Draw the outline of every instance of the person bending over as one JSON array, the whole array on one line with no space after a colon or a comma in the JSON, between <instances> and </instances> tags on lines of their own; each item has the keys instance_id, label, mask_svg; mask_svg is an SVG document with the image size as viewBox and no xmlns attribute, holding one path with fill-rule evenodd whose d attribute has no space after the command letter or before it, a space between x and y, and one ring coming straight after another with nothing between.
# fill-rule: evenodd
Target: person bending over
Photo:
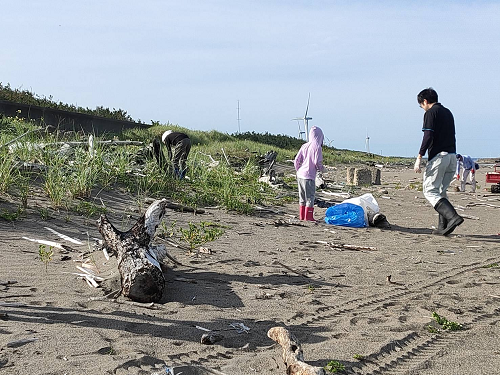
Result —
<instances>
[{"instance_id":1,"label":"person bending over","mask_svg":"<svg viewBox=\"0 0 500 375\"><path fill-rule=\"evenodd\" d=\"M478 168L478 165L473 160L470 156L466 155L456 154L457 161L456 170L456 179L460 181L461 184L460 189L461 192L465 192L465 189L468 176L470 175L471 191L474 193L476 189L476 183L475 172ZM461 176L461 169L463 166L463 173Z\"/></svg>"},{"instance_id":2,"label":"person bending over","mask_svg":"<svg viewBox=\"0 0 500 375\"><path fill-rule=\"evenodd\" d=\"M186 164L187 160L191 147L191 141L188 135L184 133L180 132L175 132L171 130L168 130L163 133L161 138L164 145L166 146L168 154L168 158L171 162L173 167L174 175L180 179L184 179L187 169Z\"/></svg>"}]
</instances>

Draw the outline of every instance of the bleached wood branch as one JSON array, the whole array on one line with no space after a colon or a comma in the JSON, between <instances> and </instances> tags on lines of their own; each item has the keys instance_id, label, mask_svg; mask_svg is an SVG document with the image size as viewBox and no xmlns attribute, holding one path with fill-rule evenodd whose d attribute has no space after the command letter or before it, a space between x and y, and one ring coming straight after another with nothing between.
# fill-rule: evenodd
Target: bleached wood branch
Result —
<instances>
[{"instance_id":1,"label":"bleached wood branch","mask_svg":"<svg viewBox=\"0 0 500 375\"><path fill-rule=\"evenodd\" d=\"M327 246L333 249L341 249L359 251L363 251L365 250L370 251L374 251L378 249L375 247L361 246L345 244L340 244L324 241L322 241L318 240L317 243L325 244Z\"/></svg>"},{"instance_id":2,"label":"bleached wood branch","mask_svg":"<svg viewBox=\"0 0 500 375\"><path fill-rule=\"evenodd\" d=\"M303 352L300 344L294 335L286 329L282 327L273 327L268 331L267 336L276 342L282 347L283 351L282 357L286 367L286 375L326 375L324 368L312 366L304 362Z\"/></svg>"},{"instance_id":3,"label":"bleached wood branch","mask_svg":"<svg viewBox=\"0 0 500 375\"><path fill-rule=\"evenodd\" d=\"M460 214L460 216L462 216L464 218L475 220L480 220L480 218L475 216L463 214Z\"/></svg>"},{"instance_id":4,"label":"bleached wood branch","mask_svg":"<svg viewBox=\"0 0 500 375\"><path fill-rule=\"evenodd\" d=\"M20 139L29 134L32 133L40 131L45 131L49 128L50 128L54 127L50 125L44 128L40 128L29 130L15 138L8 142L0 146L0 149L4 147L6 147L14 143L19 139Z\"/></svg>"},{"instance_id":5,"label":"bleached wood branch","mask_svg":"<svg viewBox=\"0 0 500 375\"><path fill-rule=\"evenodd\" d=\"M301 272L297 271L286 265L278 261L275 261L271 264L276 264L281 266L290 271L291 272L306 278L308 278L310 277Z\"/></svg>"},{"instance_id":6,"label":"bleached wood branch","mask_svg":"<svg viewBox=\"0 0 500 375\"><path fill-rule=\"evenodd\" d=\"M40 143L35 143L29 144L28 143L29 147L42 148L42 149L47 146L60 146L67 145L71 147L80 146L89 146L89 141L68 141L66 142L62 142ZM140 141L118 141L114 140L98 141L93 140L93 144L96 144L112 146L117 146L134 145L141 146L145 144ZM19 146L19 144L13 144L13 141L10 142L1 146L0 147L1 148L5 146L11 145L10 149L11 151Z\"/></svg>"},{"instance_id":7,"label":"bleached wood branch","mask_svg":"<svg viewBox=\"0 0 500 375\"><path fill-rule=\"evenodd\" d=\"M486 203L468 203L466 207L482 206L486 206L496 208L500 208L500 206Z\"/></svg>"},{"instance_id":8,"label":"bleached wood branch","mask_svg":"<svg viewBox=\"0 0 500 375\"><path fill-rule=\"evenodd\" d=\"M221 148L223 154L228 165L230 166L230 163L228 158L224 150L224 148Z\"/></svg>"},{"instance_id":9,"label":"bleached wood branch","mask_svg":"<svg viewBox=\"0 0 500 375\"><path fill-rule=\"evenodd\" d=\"M72 238L53 229L48 227L44 227L44 228L61 238L67 241L74 243L74 244L83 245L83 241L82 243L80 240Z\"/></svg>"}]
</instances>

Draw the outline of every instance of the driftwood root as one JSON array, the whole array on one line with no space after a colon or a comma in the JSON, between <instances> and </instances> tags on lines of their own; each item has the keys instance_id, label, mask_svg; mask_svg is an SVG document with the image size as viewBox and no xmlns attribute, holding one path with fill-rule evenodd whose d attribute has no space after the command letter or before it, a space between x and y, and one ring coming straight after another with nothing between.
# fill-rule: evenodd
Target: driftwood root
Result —
<instances>
[{"instance_id":1,"label":"driftwood root","mask_svg":"<svg viewBox=\"0 0 500 375\"><path fill-rule=\"evenodd\" d=\"M283 349L283 358L286 368L286 375L326 375L324 368L312 366L304 362L303 353L300 344L294 335L286 329L282 327L273 327L267 332L268 337L278 343Z\"/></svg>"},{"instance_id":2,"label":"driftwood root","mask_svg":"<svg viewBox=\"0 0 500 375\"><path fill-rule=\"evenodd\" d=\"M149 207L146 212L128 232L120 232L114 227L105 215L102 215L98 221L98 228L104 240L106 248L110 249L117 254L118 267L121 277L122 294L131 299L138 302L157 302L161 299L165 286L165 280L160 263L166 252L164 248L151 244L156 230L165 213L166 199L154 201Z\"/></svg>"}]
</instances>

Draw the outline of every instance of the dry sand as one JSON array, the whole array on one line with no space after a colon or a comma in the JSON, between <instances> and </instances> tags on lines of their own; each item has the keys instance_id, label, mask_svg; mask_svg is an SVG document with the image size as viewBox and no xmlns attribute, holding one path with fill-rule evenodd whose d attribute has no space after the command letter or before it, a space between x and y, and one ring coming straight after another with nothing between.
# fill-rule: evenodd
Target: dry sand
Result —
<instances>
[{"instance_id":1,"label":"dry sand","mask_svg":"<svg viewBox=\"0 0 500 375\"><path fill-rule=\"evenodd\" d=\"M116 258L106 259L101 251L91 252L92 238L100 238L94 219L89 220L74 214L51 212L51 219L40 220L40 207L49 202L37 201L27 218L11 223L0 220L0 374L167 374L166 367L175 367L174 374L286 374L280 348L265 335L272 326L286 326L303 344L305 361L321 367L333 359L343 363L348 374L500 374L500 267L485 267L500 262L500 196L485 192L484 175L491 167L478 170L478 194L449 192L450 199L461 213L470 216L449 238L431 235L432 226L437 224L437 215L418 190L412 189L422 178L409 169L383 168L382 185L360 190L358 194L372 191L393 229L335 227L324 223L274 226L275 221L297 215L297 203L251 216L242 216L211 208L201 215L168 211L165 223L183 227L189 222L212 221L228 227L222 237L207 245L214 253L191 256L181 249L170 247L169 251L183 266L167 262L167 288L161 303L146 307L101 297L118 286ZM108 208L108 217L119 229L127 230L148 206L135 198L127 198L124 194L102 192L100 196ZM99 288L93 288L74 274L81 252L96 263L102 277L109 279ZM57 241L70 247L69 251L56 250L53 259L46 267L38 257L38 245L21 237ZM433 311L464 326L463 331L430 333L427 327L433 324ZM212 346L199 343L204 331L195 326L220 331L224 338ZM317 241L373 247L377 250L356 251L332 249ZM81 240L82 246L63 240L44 227ZM231 327L231 323L242 323L250 330L240 333ZM326 210L317 207L315 216L320 219ZM1 200L0 207L9 208L9 202ZM355 354L365 356L362 360L354 359ZM333 198L317 192L324 200ZM30 342L18 342L25 339L37 339ZM340 166L337 175L344 174Z\"/></svg>"}]
</instances>

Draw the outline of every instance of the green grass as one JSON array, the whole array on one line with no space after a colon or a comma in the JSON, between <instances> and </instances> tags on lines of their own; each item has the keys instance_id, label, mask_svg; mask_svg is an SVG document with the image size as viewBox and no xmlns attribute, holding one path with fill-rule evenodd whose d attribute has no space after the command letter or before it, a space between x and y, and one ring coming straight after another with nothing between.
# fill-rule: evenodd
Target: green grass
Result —
<instances>
[{"instance_id":1,"label":"green grass","mask_svg":"<svg viewBox=\"0 0 500 375\"><path fill-rule=\"evenodd\" d=\"M188 224L188 228L179 228L180 235L180 239L186 243L191 251L196 247L215 240L221 236L225 232L222 226L218 224L210 222L205 222L203 221L198 224L190 222Z\"/></svg>"},{"instance_id":2,"label":"green grass","mask_svg":"<svg viewBox=\"0 0 500 375\"><path fill-rule=\"evenodd\" d=\"M434 313L433 311L432 316L437 323L438 324L445 330L454 331L460 330L464 329L462 324L447 320L445 317L441 316L435 312Z\"/></svg>"},{"instance_id":3,"label":"green grass","mask_svg":"<svg viewBox=\"0 0 500 375\"><path fill-rule=\"evenodd\" d=\"M16 211L13 211L4 209L0 209L0 218L1 218L6 221L11 222L15 221L21 218L24 213L24 210L20 207L18 207Z\"/></svg>"},{"instance_id":4,"label":"green grass","mask_svg":"<svg viewBox=\"0 0 500 375\"><path fill-rule=\"evenodd\" d=\"M345 365L338 361L332 360L333 361L329 361L327 365L323 368L328 372L333 373L343 373L345 370Z\"/></svg>"},{"instance_id":5,"label":"green grass","mask_svg":"<svg viewBox=\"0 0 500 375\"><path fill-rule=\"evenodd\" d=\"M496 268L500 267L500 263L493 263L483 266L483 268Z\"/></svg>"},{"instance_id":6,"label":"green grass","mask_svg":"<svg viewBox=\"0 0 500 375\"><path fill-rule=\"evenodd\" d=\"M107 210L106 209L106 208L100 205L97 205L91 202L85 201L79 201L74 207L73 205L73 210L79 214L88 217L97 217L98 215L105 214Z\"/></svg>"},{"instance_id":7,"label":"green grass","mask_svg":"<svg viewBox=\"0 0 500 375\"><path fill-rule=\"evenodd\" d=\"M41 244L40 246L39 244L39 252L38 250L39 255L39 259L44 263L46 272L48 271L48 263L51 261L54 254L52 245L51 247L50 245L48 250L46 250L46 245Z\"/></svg>"}]
</instances>

